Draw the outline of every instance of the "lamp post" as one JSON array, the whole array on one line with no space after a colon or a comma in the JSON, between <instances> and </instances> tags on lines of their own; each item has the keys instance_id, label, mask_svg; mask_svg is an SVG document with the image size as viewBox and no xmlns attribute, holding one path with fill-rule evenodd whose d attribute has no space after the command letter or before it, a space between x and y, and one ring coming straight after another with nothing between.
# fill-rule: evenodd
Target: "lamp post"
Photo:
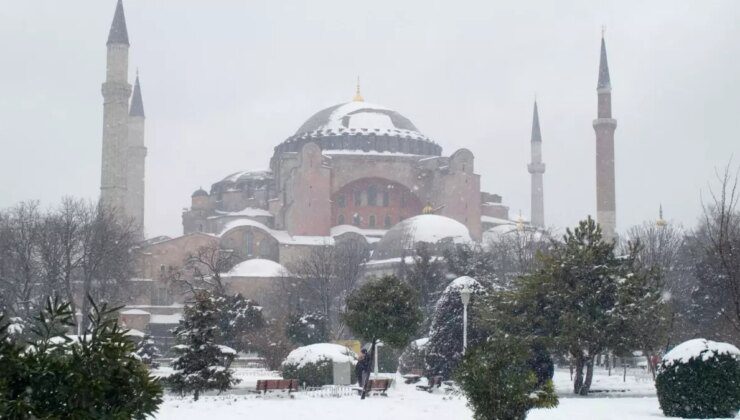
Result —
<instances>
[{"instance_id":1,"label":"lamp post","mask_svg":"<svg viewBox=\"0 0 740 420\"><path fill-rule=\"evenodd\" d=\"M463 349L462 354L465 355L467 346L467 307L469 303L472 292L466 284L461 291L460 289L460 294L463 305Z\"/></svg>"}]
</instances>

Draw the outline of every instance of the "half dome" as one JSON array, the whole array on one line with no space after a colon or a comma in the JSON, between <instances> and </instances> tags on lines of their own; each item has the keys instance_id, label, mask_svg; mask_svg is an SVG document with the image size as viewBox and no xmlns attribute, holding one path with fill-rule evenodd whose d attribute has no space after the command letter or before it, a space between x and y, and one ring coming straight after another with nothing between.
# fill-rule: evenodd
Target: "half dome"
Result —
<instances>
[{"instance_id":1,"label":"half dome","mask_svg":"<svg viewBox=\"0 0 740 420\"><path fill-rule=\"evenodd\" d=\"M425 214L412 217L397 224L390 229L377 244L373 257L374 260L379 260L413 255L415 245L422 242L434 245L463 243L472 242L469 230L464 224L448 217L431 214Z\"/></svg>"}]
</instances>

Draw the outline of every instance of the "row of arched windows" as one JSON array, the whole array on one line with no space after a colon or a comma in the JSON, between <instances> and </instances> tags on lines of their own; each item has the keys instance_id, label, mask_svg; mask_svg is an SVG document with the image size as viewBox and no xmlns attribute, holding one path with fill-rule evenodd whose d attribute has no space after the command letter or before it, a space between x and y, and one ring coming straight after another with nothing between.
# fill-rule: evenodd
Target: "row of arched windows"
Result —
<instances>
[{"instance_id":1,"label":"row of arched windows","mask_svg":"<svg viewBox=\"0 0 740 420\"><path fill-rule=\"evenodd\" d=\"M361 207L364 201L367 206L379 206L388 207L390 204L390 193L387 191L382 191L380 194L376 186L369 186L366 191L360 190L356 190L352 192L352 202L355 207ZM339 208L344 208L348 205L344 194L338 194L336 201Z\"/></svg>"},{"instance_id":2,"label":"row of arched windows","mask_svg":"<svg viewBox=\"0 0 740 420\"><path fill-rule=\"evenodd\" d=\"M370 215L368 218L366 228L378 228L378 221L375 215ZM359 214L354 214L352 217L352 224L358 227L362 227L362 219ZM386 215L383 220L383 228L388 229L392 226L392 219L390 215ZM337 225L341 225L346 224L346 220L344 215L340 214L337 218Z\"/></svg>"}]
</instances>

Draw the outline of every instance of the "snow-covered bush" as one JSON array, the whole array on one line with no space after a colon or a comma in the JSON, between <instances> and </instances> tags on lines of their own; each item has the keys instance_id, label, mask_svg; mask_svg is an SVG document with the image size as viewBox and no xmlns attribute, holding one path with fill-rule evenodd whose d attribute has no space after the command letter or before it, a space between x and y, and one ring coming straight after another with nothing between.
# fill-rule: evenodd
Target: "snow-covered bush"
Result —
<instances>
[{"instance_id":1,"label":"snow-covered bush","mask_svg":"<svg viewBox=\"0 0 740 420\"><path fill-rule=\"evenodd\" d=\"M731 344L711 341L703 339L693 339L678 345L664 356L659 367L656 385L660 406L666 416L689 418L734 418L740 409L740 350Z\"/></svg>"},{"instance_id":2,"label":"snow-covered bush","mask_svg":"<svg viewBox=\"0 0 740 420\"><path fill-rule=\"evenodd\" d=\"M401 355L399 362L398 370L403 374L407 374L414 370L419 370L423 371L425 366L426 349L429 339L427 338L421 338L410 343L405 349Z\"/></svg>"},{"instance_id":3,"label":"snow-covered bush","mask_svg":"<svg viewBox=\"0 0 740 420\"><path fill-rule=\"evenodd\" d=\"M461 363L455 377L468 399L476 420L524 420L531 408L549 408L557 406L558 402L552 382L548 380L539 386L537 376L531 365L530 347L525 343L513 338L491 340L474 348L466 354Z\"/></svg>"},{"instance_id":4,"label":"snow-covered bush","mask_svg":"<svg viewBox=\"0 0 740 420\"><path fill-rule=\"evenodd\" d=\"M154 360L162 356L159 349L150 335L146 334L139 342L136 347L135 354L139 357L141 361L152 369L157 369L160 365Z\"/></svg>"},{"instance_id":5,"label":"snow-covered bush","mask_svg":"<svg viewBox=\"0 0 740 420\"><path fill-rule=\"evenodd\" d=\"M327 343L316 343L293 350L282 364L282 376L287 379L298 379L299 383L308 386L319 386L328 385L333 383L333 363L338 362L351 363L353 367L356 363L357 357L355 353L346 347L337 344ZM355 369L350 369L353 375Z\"/></svg>"},{"instance_id":6,"label":"snow-covered bush","mask_svg":"<svg viewBox=\"0 0 740 420\"><path fill-rule=\"evenodd\" d=\"M468 309L468 344L469 348L481 341L483 333L476 323L472 312L475 307L476 300L484 291L483 287L475 280L469 277L460 277L449 284L443 293L436 305L431 324L429 340L426 350L425 369L426 376L442 376L449 379L462 358L463 336L463 305L461 299L460 292L466 285L473 293Z\"/></svg>"}]
</instances>

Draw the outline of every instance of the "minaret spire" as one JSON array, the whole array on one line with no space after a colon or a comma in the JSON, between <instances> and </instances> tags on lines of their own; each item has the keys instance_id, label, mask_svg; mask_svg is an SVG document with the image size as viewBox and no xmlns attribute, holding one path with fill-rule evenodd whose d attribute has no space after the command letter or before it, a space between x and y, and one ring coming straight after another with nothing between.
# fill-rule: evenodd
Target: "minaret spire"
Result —
<instances>
[{"instance_id":1,"label":"minaret spire","mask_svg":"<svg viewBox=\"0 0 740 420\"><path fill-rule=\"evenodd\" d=\"M362 95L361 96L360 85L360 80L359 76L357 77L356 92L353 98L353 101L358 102L364 102L364 99Z\"/></svg>"},{"instance_id":2,"label":"minaret spire","mask_svg":"<svg viewBox=\"0 0 740 420\"><path fill-rule=\"evenodd\" d=\"M533 113L531 140L531 161L528 165L528 170L531 175L531 224L537 227L544 228L545 224L544 217L544 198L543 175L545 171L545 165L542 161L542 140L540 126L537 100L535 98Z\"/></svg>"},{"instance_id":3,"label":"minaret spire","mask_svg":"<svg viewBox=\"0 0 740 420\"><path fill-rule=\"evenodd\" d=\"M145 117L144 109L141 91L138 70L136 76L130 108L129 116Z\"/></svg>"},{"instance_id":4,"label":"minaret spire","mask_svg":"<svg viewBox=\"0 0 740 420\"><path fill-rule=\"evenodd\" d=\"M615 172L614 133L618 122L612 118L611 96L612 92L605 41L602 32L597 93L598 100L597 111L597 117L593 122L596 138L596 179L597 221L601 226L605 240L616 240Z\"/></svg>"},{"instance_id":5,"label":"minaret spire","mask_svg":"<svg viewBox=\"0 0 740 420\"><path fill-rule=\"evenodd\" d=\"M123 6L122 0L118 0L113 20L110 29L107 45L118 44L130 45L129 42L127 28Z\"/></svg>"}]
</instances>

